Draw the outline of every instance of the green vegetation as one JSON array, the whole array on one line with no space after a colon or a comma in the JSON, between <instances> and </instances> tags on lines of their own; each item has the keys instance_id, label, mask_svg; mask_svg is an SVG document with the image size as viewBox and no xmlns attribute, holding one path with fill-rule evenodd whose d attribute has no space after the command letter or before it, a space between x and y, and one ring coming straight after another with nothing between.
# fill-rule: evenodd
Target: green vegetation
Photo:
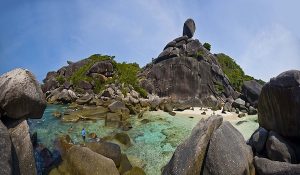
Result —
<instances>
[{"instance_id":1,"label":"green vegetation","mask_svg":"<svg viewBox=\"0 0 300 175\"><path fill-rule=\"evenodd\" d=\"M204 58L204 52L201 50L199 50L196 54L196 56L194 57L199 58Z\"/></svg>"},{"instance_id":2,"label":"green vegetation","mask_svg":"<svg viewBox=\"0 0 300 175\"><path fill-rule=\"evenodd\" d=\"M225 91L224 85L218 82L214 85L216 90L219 95Z\"/></svg>"},{"instance_id":3,"label":"green vegetation","mask_svg":"<svg viewBox=\"0 0 300 175\"><path fill-rule=\"evenodd\" d=\"M205 49L206 48L209 52L211 49L211 45L210 44L205 42L203 45Z\"/></svg>"},{"instance_id":4,"label":"green vegetation","mask_svg":"<svg viewBox=\"0 0 300 175\"><path fill-rule=\"evenodd\" d=\"M87 63L81 67L76 71L73 74L69 79L75 86L82 80L84 80L90 82L94 82L94 87L95 85L94 91L95 93L99 93L100 91L104 89L104 84L103 84L99 81L98 81L93 78L86 75L87 71L97 62L107 60L111 60L114 66L116 63L113 59L115 58L113 57L105 55L95 54L87 58Z\"/></svg>"},{"instance_id":5,"label":"green vegetation","mask_svg":"<svg viewBox=\"0 0 300 175\"><path fill-rule=\"evenodd\" d=\"M137 74L140 70L139 64L135 63L128 63L124 62L122 63L118 63L115 61L113 56L109 56L105 55L96 54L91 56L87 59L87 60L86 64L81 67L76 71L73 74L69 79L75 86L82 80L88 81L89 82L93 82L94 86L94 92L97 93L101 92L104 88L106 84L109 84L117 81L118 82L127 86L132 85L134 89L138 92L139 92L142 97L147 97L147 92L142 88L139 85ZM97 80L92 77L86 75L88 71L95 63L100 61L104 61L105 60L111 60L112 63L115 71L115 73L113 77L104 83ZM125 88L121 90L124 95L128 94L127 93L127 89ZM79 90L81 89L76 88Z\"/></svg>"},{"instance_id":6,"label":"green vegetation","mask_svg":"<svg viewBox=\"0 0 300 175\"><path fill-rule=\"evenodd\" d=\"M59 84L59 85L63 85L65 82L65 78L62 76L60 75L56 77L56 79Z\"/></svg>"},{"instance_id":7,"label":"green vegetation","mask_svg":"<svg viewBox=\"0 0 300 175\"><path fill-rule=\"evenodd\" d=\"M120 83L124 83L126 85L132 85L135 90L140 93L141 96L145 98L146 96L147 98L147 93L144 89L139 86L138 77L137 79L137 74L140 70L140 68L138 64L136 63L128 63L124 62L122 63L117 63L116 67L118 79ZM126 89L123 89L121 90L123 94L127 94Z\"/></svg>"},{"instance_id":8,"label":"green vegetation","mask_svg":"<svg viewBox=\"0 0 300 175\"><path fill-rule=\"evenodd\" d=\"M253 80L254 78L250 76L245 74L241 67L235 62L235 60L228 56L222 53L216 55L219 63L223 71L227 76L234 89L238 91L241 91L241 88L244 81Z\"/></svg>"}]
</instances>

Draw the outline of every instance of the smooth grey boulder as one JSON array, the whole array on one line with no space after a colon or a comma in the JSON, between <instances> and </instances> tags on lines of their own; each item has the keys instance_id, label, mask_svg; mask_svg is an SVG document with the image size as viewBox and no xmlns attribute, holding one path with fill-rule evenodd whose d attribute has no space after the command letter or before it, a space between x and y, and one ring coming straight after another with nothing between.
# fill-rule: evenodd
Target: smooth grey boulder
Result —
<instances>
[{"instance_id":1,"label":"smooth grey boulder","mask_svg":"<svg viewBox=\"0 0 300 175\"><path fill-rule=\"evenodd\" d=\"M101 142L94 142L86 143L86 147L87 147L93 151L106 157L112 159L117 167L121 166L120 165L121 159L121 151L120 146L114 143L112 143L103 141Z\"/></svg>"},{"instance_id":2,"label":"smooth grey boulder","mask_svg":"<svg viewBox=\"0 0 300 175\"><path fill-rule=\"evenodd\" d=\"M0 76L0 106L1 110L5 113L7 117L14 119L27 118L41 118L46 107L46 101L44 95L38 82L34 76L30 71L24 69L18 68L4 74Z\"/></svg>"},{"instance_id":3,"label":"smooth grey boulder","mask_svg":"<svg viewBox=\"0 0 300 175\"><path fill-rule=\"evenodd\" d=\"M205 158L206 150L207 150L209 141L213 133L221 124L224 119L220 116L213 116L206 119L201 119L193 129L191 135L182 143L177 147L169 163L165 166L162 174L167 175L199 175L201 171L202 165Z\"/></svg>"},{"instance_id":4,"label":"smooth grey boulder","mask_svg":"<svg viewBox=\"0 0 300 175\"><path fill-rule=\"evenodd\" d=\"M300 173L300 164L292 164L284 162L274 161L264 158L254 157L254 164L256 171L257 175L299 175Z\"/></svg>"},{"instance_id":5,"label":"smooth grey boulder","mask_svg":"<svg viewBox=\"0 0 300 175\"><path fill-rule=\"evenodd\" d=\"M28 174L33 175L37 174L34 155L32 143L30 137L29 131L29 127L26 120L21 121L21 120L17 121L11 121L8 123L6 123L11 140L12 144L12 156L13 160L12 164L13 164L14 173L12 174Z\"/></svg>"},{"instance_id":6,"label":"smooth grey boulder","mask_svg":"<svg viewBox=\"0 0 300 175\"><path fill-rule=\"evenodd\" d=\"M261 154L265 147L266 142L268 138L269 132L265 129L261 127L259 127L252 135L249 140L249 143L254 151L255 152Z\"/></svg>"},{"instance_id":7,"label":"smooth grey boulder","mask_svg":"<svg viewBox=\"0 0 300 175\"><path fill-rule=\"evenodd\" d=\"M268 130L272 130L284 137L295 139L300 139L300 90L300 71L296 70L291 70L282 73L275 78L273 78L267 83L263 87L260 96L258 106L258 121L261 126Z\"/></svg>"},{"instance_id":8,"label":"smooth grey boulder","mask_svg":"<svg viewBox=\"0 0 300 175\"><path fill-rule=\"evenodd\" d=\"M112 112L116 113L120 113L122 110L122 109L126 108L125 104L123 102L119 101L116 101L112 102L109 106L108 104L108 109Z\"/></svg>"},{"instance_id":9,"label":"smooth grey boulder","mask_svg":"<svg viewBox=\"0 0 300 175\"><path fill-rule=\"evenodd\" d=\"M117 170L116 166L112 160L85 147L81 147L77 145L74 146L72 146L68 151L66 157L68 158L66 159L72 171L71 175L72 174L79 174L86 175L90 174L99 175L119 175L118 168Z\"/></svg>"},{"instance_id":10,"label":"smooth grey boulder","mask_svg":"<svg viewBox=\"0 0 300 175\"><path fill-rule=\"evenodd\" d=\"M251 105L256 107L258 103L259 96L260 94L262 89L262 85L258 83L258 82L254 80L249 80L251 81L247 81L243 82L242 89L242 93L247 100Z\"/></svg>"},{"instance_id":11,"label":"smooth grey boulder","mask_svg":"<svg viewBox=\"0 0 300 175\"><path fill-rule=\"evenodd\" d=\"M9 133L5 125L0 121L0 174L3 175L11 175L12 173L12 162L11 145L11 141Z\"/></svg>"},{"instance_id":12,"label":"smooth grey boulder","mask_svg":"<svg viewBox=\"0 0 300 175\"><path fill-rule=\"evenodd\" d=\"M203 174L206 175L247 175L254 174L254 170L252 162L253 160L253 154L251 148L246 144L242 134L227 121L225 121L213 134L210 140L209 146L205 160L204 165Z\"/></svg>"},{"instance_id":13,"label":"smooth grey boulder","mask_svg":"<svg viewBox=\"0 0 300 175\"><path fill-rule=\"evenodd\" d=\"M276 133L272 131L270 131L269 134L269 136L266 143L266 148L267 154L269 159L276 161L286 162L291 163L295 163L296 161L296 157L295 152L293 149L285 139Z\"/></svg>"},{"instance_id":14,"label":"smooth grey boulder","mask_svg":"<svg viewBox=\"0 0 300 175\"><path fill-rule=\"evenodd\" d=\"M187 38L192 38L196 29L195 23L193 19L190 18L186 20L183 27L183 36L185 36L185 35L189 37Z\"/></svg>"},{"instance_id":15,"label":"smooth grey boulder","mask_svg":"<svg viewBox=\"0 0 300 175\"><path fill-rule=\"evenodd\" d=\"M237 99L236 98L232 104L232 107L239 108L243 107L241 108L245 107L245 101L240 98Z\"/></svg>"}]
</instances>

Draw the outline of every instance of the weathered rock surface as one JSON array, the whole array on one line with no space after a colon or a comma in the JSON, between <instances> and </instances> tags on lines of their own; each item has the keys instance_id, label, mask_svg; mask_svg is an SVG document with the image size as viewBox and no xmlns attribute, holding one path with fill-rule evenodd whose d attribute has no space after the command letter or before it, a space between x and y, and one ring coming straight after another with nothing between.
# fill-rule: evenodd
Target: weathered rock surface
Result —
<instances>
[{"instance_id":1,"label":"weathered rock surface","mask_svg":"<svg viewBox=\"0 0 300 175\"><path fill-rule=\"evenodd\" d=\"M195 23L193 19L187 19L184 24L183 31L183 36L185 36L185 35L189 37L190 38L192 38L196 29Z\"/></svg>"},{"instance_id":2,"label":"weathered rock surface","mask_svg":"<svg viewBox=\"0 0 300 175\"><path fill-rule=\"evenodd\" d=\"M33 175L37 174L35 163L34 154L29 132L29 127L26 120L22 120L24 121L12 122L7 125L11 140L12 144L12 156L13 160L12 164L13 164L14 173L19 174L17 173L24 174L29 174Z\"/></svg>"},{"instance_id":3,"label":"weathered rock surface","mask_svg":"<svg viewBox=\"0 0 300 175\"><path fill-rule=\"evenodd\" d=\"M116 144L108 142L92 142L90 143L86 143L86 147L87 147L93 151L106 157L112 159L117 167L121 166L120 165L121 159L121 151L120 147Z\"/></svg>"},{"instance_id":4,"label":"weathered rock surface","mask_svg":"<svg viewBox=\"0 0 300 175\"><path fill-rule=\"evenodd\" d=\"M252 135L249 140L249 146L250 144L254 151L254 152L258 153L262 153L263 149L264 150L266 142L268 138L269 132L265 129L261 127L259 127Z\"/></svg>"},{"instance_id":5,"label":"weathered rock surface","mask_svg":"<svg viewBox=\"0 0 300 175\"><path fill-rule=\"evenodd\" d=\"M12 162L11 145L11 141L9 133L5 125L0 121L0 161L0 174L3 175L8 175L12 174Z\"/></svg>"},{"instance_id":6,"label":"weathered rock surface","mask_svg":"<svg viewBox=\"0 0 300 175\"><path fill-rule=\"evenodd\" d=\"M284 162L274 161L264 158L255 157L254 159L254 163L257 175L296 175L300 174L300 165L298 164L292 164Z\"/></svg>"},{"instance_id":7,"label":"weathered rock surface","mask_svg":"<svg viewBox=\"0 0 300 175\"><path fill-rule=\"evenodd\" d=\"M236 129L226 120L212 135L204 164L203 174L216 175L222 174L241 175L241 174L245 175L256 174L252 164L253 156L251 148L246 144L243 137L240 132Z\"/></svg>"},{"instance_id":8,"label":"weathered rock surface","mask_svg":"<svg viewBox=\"0 0 300 175\"><path fill-rule=\"evenodd\" d=\"M249 80L251 81L245 81L243 84L242 89L242 93L245 97L247 100L251 105L256 107L258 103L258 99L262 88L262 85L258 83L258 82L254 80Z\"/></svg>"},{"instance_id":9,"label":"weathered rock surface","mask_svg":"<svg viewBox=\"0 0 300 175\"><path fill-rule=\"evenodd\" d=\"M89 174L100 175L106 174L104 175L119 175L118 168L117 170L116 166L112 160L92 151L88 148L75 145L71 147L67 153L67 159L68 163L72 168L72 173L74 174L85 175Z\"/></svg>"},{"instance_id":10,"label":"weathered rock surface","mask_svg":"<svg viewBox=\"0 0 300 175\"><path fill-rule=\"evenodd\" d=\"M7 116L14 119L26 118L30 117L31 118L41 118L46 107L46 101L43 93L36 79L32 73L27 70L17 68L0 76L0 108L5 114Z\"/></svg>"},{"instance_id":11,"label":"weathered rock surface","mask_svg":"<svg viewBox=\"0 0 300 175\"><path fill-rule=\"evenodd\" d=\"M213 116L205 120L203 118L194 128L189 138L188 138L182 143L177 147L171 159L164 169L162 174L167 175L171 174L174 175L196 175L200 174L201 169L203 161L204 161L207 147L212 134L221 124L223 119L219 116Z\"/></svg>"},{"instance_id":12,"label":"weathered rock surface","mask_svg":"<svg viewBox=\"0 0 300 175\"><path fill-rule=\"evenodd\" d=\"M271 78L270 82L266 83L263 87L260 95L258 107L258 121L261 126L268 130L272 130L284 137L300 139L300 94L300 71L296 70L291 70L282 73L275 78Z\"/></svg>"},{"instance_id":13,"label":"weathered rock surface","mask_svg":"<svg viewBox=\"0 0 300 175\"><path fill-rule=\"evenodd\" d=\"M113 66L110 60L107 60L103 61L97 62L89 69L88 74L97 73L107 76L111 76L113 72L114 71Z\"/></svg>"},{"instance_id":14,"label":"weathered rock surface","mask_svg":"<svg viewBox=\"0 0 300 175\"><path fill-rule=\"evenodd\" d=\"M296 157L295 152L291 146L289 145L288 141L276 133L272 131L269 134L269 136L266 143L266 147L268 158L275 161L279 161L283 162L294 163L296 162Z\"/></svg>"}]
</instances>

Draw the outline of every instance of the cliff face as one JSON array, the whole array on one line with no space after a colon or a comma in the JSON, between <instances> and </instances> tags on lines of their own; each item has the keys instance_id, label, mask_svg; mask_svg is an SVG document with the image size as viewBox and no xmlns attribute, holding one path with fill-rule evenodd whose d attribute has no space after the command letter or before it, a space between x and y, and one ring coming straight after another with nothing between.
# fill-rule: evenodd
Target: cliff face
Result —
<instances>
[{"instance_id":1,"label":"cliff face","mask_svg":"<svg viewBox=\"0 0 300 175\"><path fill-rule=\"evenodd\" d=\"M189 38L190 36L185 35L175 39L167 44L162 52L152 63L147 65L140 74L141 81L140 82L141 86L151 93L155 93L162 97L171 97L174 101L182 102L196 106L215 106L224 101L226 98L234 96L235 93L227 78L218 64L216 56L212 54L196 39ZM187 25L184 25L184 32L186 29Z\"/></svg>"}]
</instances>

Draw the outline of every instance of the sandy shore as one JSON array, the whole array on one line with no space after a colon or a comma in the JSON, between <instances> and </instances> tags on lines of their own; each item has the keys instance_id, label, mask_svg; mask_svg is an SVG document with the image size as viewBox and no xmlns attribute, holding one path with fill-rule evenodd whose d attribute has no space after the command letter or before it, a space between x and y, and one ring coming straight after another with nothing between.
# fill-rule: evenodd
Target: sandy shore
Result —
<instances>
[{"instance_id":1,"label":"sandy shore","mask_svg":"<svg viewBox=\"0 0 300 175\"><path fill-rule=\"evenodd\" d=\"M222 110L213 111L213 110L206 108L194 107L194 110L176 111L175 110L176 114L185 116L190 115L194 117L199 117L204 118L202 117L206 118L212 115L220 115L224 117L224 120L229 121L241 120L235 112L226 112L226 114L222 113ZM202 113L205 112L205 114Z\"/></svg>"}]
</instances>

